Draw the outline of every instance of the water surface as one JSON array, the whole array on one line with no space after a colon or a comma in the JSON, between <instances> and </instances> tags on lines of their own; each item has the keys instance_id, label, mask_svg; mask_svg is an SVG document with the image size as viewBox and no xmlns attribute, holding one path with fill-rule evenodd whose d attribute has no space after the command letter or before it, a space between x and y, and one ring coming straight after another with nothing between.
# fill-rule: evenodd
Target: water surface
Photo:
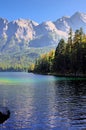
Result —
<instances>
[{"instance_id":1,"label":"water surface","mask_svg":"<svg viewBox=\"0 0 86 130\"><path fill-rule=\"evenodd\" d=\"M13 130L23 129L28 130L86 130L86 79L74 78L65 78L52 76L38 75L30 73L20 72L2 72L4 73L0 73L0 104L1 106L5 106L9 108L11 112L11 115L9 119L4 123L0 125L0 129Z\"/></svg>"}]
</instances>

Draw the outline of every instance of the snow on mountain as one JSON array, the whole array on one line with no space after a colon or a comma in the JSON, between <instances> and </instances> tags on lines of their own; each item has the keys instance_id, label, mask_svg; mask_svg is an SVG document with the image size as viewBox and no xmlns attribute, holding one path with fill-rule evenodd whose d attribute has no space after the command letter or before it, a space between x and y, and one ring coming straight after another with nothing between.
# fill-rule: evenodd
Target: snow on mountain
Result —
<instances>
[{"instance_id":1,"label":"snow on mountain","mask_svg":"<svg viewBox=\"0 0 86 130\"><path fill-rule=\"evenodd\" d=\"M58 29L63 31L68 32L70 28L70 26L73 30L74 32L76 29L80 29L81 26L86 34L86 14L84 13L77 12L70 17L63 17L54 22L54 23Z\"/></svg>"},{"instance_id":2,"label":"snow on mountain","mask_svg":"<svg viewBox=\"0 0 86 130\"><path fill-rule=\"evenodd\" d=\"M69 21L70 23L70 17L63 17L61 18L54 22L54 23L57 28L58 29L65 32L68 32L70 28Z\"/></svg>"},{"instance_id":3,"label":"snow on mountain","mask_svg":"<svg viewBox=\"0 0 86 130\"><path fill-rule=\"evenodd\" d=\"M82 27L84 32L86 33L86 14L84 13L76 12L75 14L71 16L70 20L70 24L71 28L75 31L75 30L80 28L81 27Z\"/></svg>"},{"instance_id":4,"label":"snow on mountain","mask_svg":"<svg viewBox=\"0 0 86 130\"><path fill-rule=\"evenodd\" d=\"M38 26L35 27L36 37L32 40L30 42L30 47L42 47L52 45L57 45L58 42L62 37L65 38L67 37L67 33L64 32L57 29L54 23L50 21L46 21L48 22L43 22L43 23L38 25Z\"/></svg>"},{"instance_id":5,"label":"snow on mountain","mask_svg":"<svg viewBox=\"0 0 86 130\"><path fill-rule=\"evenodd\" d=\"M81 26L86 34L86 14L84 13L77 12L70 17L65 16L61 18L60 18L53 22L51 21L47 21L40 24L37 23L31 20L21 19L16 20L9 22L6 19L0 18L0 51L10 51L8 50L14 51L24 49L26 49L30 47L37 47L52 46L57 45L59 40L62 38L65 38L66 40L70 27L74 30L73 31L80 28Z\"/></svg>"}]
</instances>

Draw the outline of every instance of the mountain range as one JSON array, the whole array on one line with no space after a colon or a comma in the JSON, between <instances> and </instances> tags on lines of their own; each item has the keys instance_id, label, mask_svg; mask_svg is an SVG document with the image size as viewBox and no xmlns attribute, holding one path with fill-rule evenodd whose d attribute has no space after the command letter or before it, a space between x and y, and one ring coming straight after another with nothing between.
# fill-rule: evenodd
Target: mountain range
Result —
<instances>
[{"instance_id":1,"label":"mountain range","mask_svg":"<svg viewBox=\"0 0 86 130\"><path fill-rule=\"evenodd\" d=\"M71 27L74 32L76 29L80 29L81 26L86 34L86 13L77 12L71 16L63 16L63 17L58 19L55 21L47 21L43 22L40 24L32 20L26 19L18 19L10 22L6 19L2 18L0 18L0 63L4 62L9 62L9 64L20 63L20 60L24 65L25 67L26 63L28 67L28 63L33 62L35 58L39 57L39 55L49 51L57 46L60 39L62 38L67 39L69 30Z\"/></svg>"},{"instance_id":2,"label":"mountain range","mask_svg":"<svg viewBox=\"0 0 86 130\"><path fill-rule=\"evenodd\" d=\"M75 30L80 28L81 26L83 29L85 33L86 31L86 14L84 13L76 12L76 13L71 16L72 17L66 16L62 17L53 22L51 21L47 21L40 24L31 20L20 19L9 22L7 19L1 18L0 19L0 52L10 52L17 51L26 50L31 47L35 47L36 48L41 47L52 46L56 46L61 38L65 38L66 40L70 27L75 31Z\"/></svg>"}]
</instances>

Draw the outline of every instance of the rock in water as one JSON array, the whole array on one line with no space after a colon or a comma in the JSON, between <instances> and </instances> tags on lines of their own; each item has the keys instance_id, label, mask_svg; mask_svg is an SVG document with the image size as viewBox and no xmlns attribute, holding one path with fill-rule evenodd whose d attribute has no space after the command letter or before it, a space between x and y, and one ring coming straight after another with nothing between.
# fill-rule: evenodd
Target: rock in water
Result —
<instances>
[{"instance_id":1,"label":"rock in water","mask_svg":"<svg viewBox=\"0 0 86 130\"><path fill-rule=\"evenodd\" d=\"M7 107L0 107L0 124L4 123L10 116L10 112Z\"/></svg>"}]
</instances>

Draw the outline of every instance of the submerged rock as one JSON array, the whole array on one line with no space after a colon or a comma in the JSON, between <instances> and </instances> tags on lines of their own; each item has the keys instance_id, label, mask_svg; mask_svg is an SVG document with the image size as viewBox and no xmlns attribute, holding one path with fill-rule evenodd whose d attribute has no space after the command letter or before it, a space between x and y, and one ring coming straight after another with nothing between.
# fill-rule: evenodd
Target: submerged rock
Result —
<instances>
[{"instance_id":1,"label":"submerged rock","mask_svg":"<svg viewBox=\"0 0 86 130\"><path fill-rule=\"evenodd\" d=\"M10 116L10 112L7 107L0 107L0 124L4 123Z\"/></svg>"}]
</instances>

